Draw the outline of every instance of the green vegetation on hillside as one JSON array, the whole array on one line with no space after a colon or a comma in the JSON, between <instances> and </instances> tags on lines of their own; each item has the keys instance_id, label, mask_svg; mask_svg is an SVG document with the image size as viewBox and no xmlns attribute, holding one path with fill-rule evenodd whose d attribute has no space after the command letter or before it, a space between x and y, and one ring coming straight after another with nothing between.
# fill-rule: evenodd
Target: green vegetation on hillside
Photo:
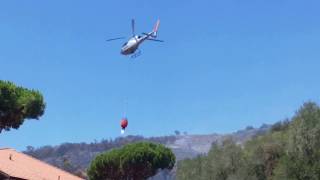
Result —
<instances>
[{"instance_id":1,"label":"green vegetation on hillside","mask_svg":"<svg viewBox=\"0 0 320 180\"><path fill-rule=\"evenodd\" d=\"M11 128L18 129L23 123L25 119L37 119L43 115L45 108L45 104L42 96L40 92L33 90L29 90L25 88L17 86L11 82L5 81L0 81L0 134L4 130L10 130Z\"/></svg>"},{"instance_id":2,"label":"green vegetation on hillside","mask_svg":"<svg viewBox=\"0 0 320 180\"><path fill-rule=\"evenodd\" d=\"M147 141L155 143L168 144L172 143L176 140L176 136L171 136L153 137L145 138L141 136L135 136L132 135L124 137L118 137L114 139L106 139L99 141L95 141L91 143L64 143L60 145L56 146L49 146L49 145L38 148L28 146L26 151L23 153L25 153L50 164L63 169L71 173L76 174L84 174L89 166L91 161L95 158L96 155L110 150L114 148L120 148L127 144L140 142ZM87 176L80 176L84 178Z\"/></svg>"},{"instance_id":3,"label":"green vegetation on hillside","mask_svg":"<svg viewBox=\"0 0 320 180\"><path fill-rule=\"evenodd\" d=\"M320 107L316 104L312 102L308 102L303 105L296 113L294 117L290 120L286 120L273 125L269 133L264 135L258 136L241 146L236 144L232 139L226 139L220 144L213 144L210 152L206 155L198 156L197 158L184 160L178 163L177 175L177 179L182 180L248 180L282 180L286 179L293 180L316 180L320 179Z\"/></svg>"},{"instance_id":4,"label":"green vegetation on hillside","mask_svg":"<svg viewBox=\"0 0 320 180\"><path fill-rule=\"evenodd\" d=\"M155 175L159 169L172 169L175 163L175 157L171 150L160 144L156 144L148 142L141 142L137 143L129 144L119 149L115 149L101 154L96 157L92 162L88 170L88 176L90 180L97 180L108 179L113 180L130 179L141 180L146 179Z\"/></svg>"}]
</instances>

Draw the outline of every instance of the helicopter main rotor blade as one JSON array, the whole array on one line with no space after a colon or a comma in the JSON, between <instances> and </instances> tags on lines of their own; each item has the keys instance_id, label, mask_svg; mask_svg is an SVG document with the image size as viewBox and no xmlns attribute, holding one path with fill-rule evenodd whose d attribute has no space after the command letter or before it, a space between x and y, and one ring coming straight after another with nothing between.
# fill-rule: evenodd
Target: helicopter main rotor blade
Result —
<instances>
[{"instance_id":1,"label":"helicopter main rotor blade","mask_svg":"<svg viewBox=\"0 0 320 180\"><path fill-rule=\"evenodd\" d=\"M136 20L132 19L131 24L132 31L132 35L135 36L135 21Z\"/></svg>"},{"instance_id":2,"label":"helicopter main rotor blade","mask_svg":"<svg viewBox=\"0 0 320 180\"><path fill-rule=\"evenodd\" d=\"M117 37L119 38L114 38L108 39L105 41L111 41L115 40L124 39L126 37Z\"/></svg>"},{"instance_id":3,"label":"helicopter main rotor blade","mask_svg":"<svg viewBox=\"0 0 320 180\"><path fill-rule=\"evenodd\" d=\"M148 38L150 39L146 39L149 40L159 42L165 42L163 40L155 39L154 39Z\"/></svg>"}]
</instances>

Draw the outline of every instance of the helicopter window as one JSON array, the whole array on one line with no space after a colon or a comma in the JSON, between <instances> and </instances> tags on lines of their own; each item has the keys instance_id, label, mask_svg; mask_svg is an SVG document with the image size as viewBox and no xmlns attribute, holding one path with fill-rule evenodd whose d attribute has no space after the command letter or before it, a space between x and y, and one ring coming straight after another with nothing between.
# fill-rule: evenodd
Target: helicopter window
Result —
<instances>
[{"instance_id":1,"label":"helicopter window","mask_svg":"<svg viewBox=\"0 0 320 180\"><path fill-rule=\"evenodd\" d=\"M127 42L122 45L124 46L128 45L127 44Z\"/></svg>"}]
</instances>

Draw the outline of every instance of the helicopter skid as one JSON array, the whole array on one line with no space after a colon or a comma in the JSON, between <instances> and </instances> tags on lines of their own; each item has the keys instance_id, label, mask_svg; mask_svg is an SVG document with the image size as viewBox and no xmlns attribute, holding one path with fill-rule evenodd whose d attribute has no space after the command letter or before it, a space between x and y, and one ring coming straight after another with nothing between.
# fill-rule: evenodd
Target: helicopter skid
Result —
<instances>
[{"instance_id":1,"label":"helicopter skid","mask_svg":"<svg viewBox=\"0 0 320 180\"><path fill-rule=\"evenodd\" d=\"M138 50L138 51L134 53L131 57L132 58L136 58L140 56L141 54L141 50Z\"/></svg>"}]
</instances>

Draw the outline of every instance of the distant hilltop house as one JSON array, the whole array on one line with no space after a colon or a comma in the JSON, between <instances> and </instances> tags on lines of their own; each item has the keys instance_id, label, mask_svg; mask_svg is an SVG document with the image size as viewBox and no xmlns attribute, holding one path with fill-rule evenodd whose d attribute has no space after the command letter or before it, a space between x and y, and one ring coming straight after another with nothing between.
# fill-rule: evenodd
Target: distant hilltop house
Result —
<instances>
[{"instance_id":1,"label":"distant hilltop house","mask_svg":"<svg viewBox=\"0 0 320 180\"><path fill-rule=\"evenodd\" d=\"M0 149L0 180L83 180L83 179L69 173L65 171L55 167L22 153L18 152L13 149L7 148L3 148L5 149Z\"/></svg>"}]
</instances>

